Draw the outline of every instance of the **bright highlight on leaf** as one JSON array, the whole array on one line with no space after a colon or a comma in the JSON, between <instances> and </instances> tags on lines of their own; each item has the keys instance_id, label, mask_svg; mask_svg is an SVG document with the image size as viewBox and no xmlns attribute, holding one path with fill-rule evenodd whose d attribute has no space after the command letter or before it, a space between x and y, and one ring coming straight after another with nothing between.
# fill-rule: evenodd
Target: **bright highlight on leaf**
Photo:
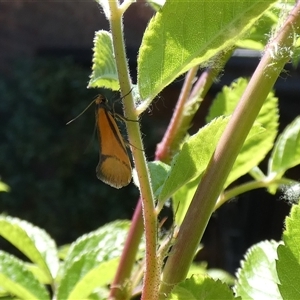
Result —
<instances>
[{"instance_id":1,"label":"bright highlight on leaf","mask_svg":"<svg viewBox=\"0 0 300 300\"><path fill-rule=\"evenodd\" d=\"M237 296L241 296L242 299L267 299L265 300L281 299L277 284L279 283L277 275L275 261L277 258L276 250L278 246L278 243L274 241L265 241L255 245L249 249L245 255L245 259L241 264L241 269L238 270L237 277L237 282L234 288Z\"/></svg>"}]
</instances>

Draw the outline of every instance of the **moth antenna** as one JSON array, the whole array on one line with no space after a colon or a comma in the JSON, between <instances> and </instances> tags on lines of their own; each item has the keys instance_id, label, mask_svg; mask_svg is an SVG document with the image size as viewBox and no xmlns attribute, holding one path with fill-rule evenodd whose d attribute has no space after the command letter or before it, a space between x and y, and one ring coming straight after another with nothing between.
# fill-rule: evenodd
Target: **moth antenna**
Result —
<instances>
[{"instance_id":1,"label":"moth antenna","mask_svg":"<svg viewBox=\"0 0 300 300\"><path fill-rule=\"evenodd\" d=\"M95 101L94 99L81 113L74 118L65 124L68 125L77 119L85 113L88 109Z\"/></svg>"}]
</instances>

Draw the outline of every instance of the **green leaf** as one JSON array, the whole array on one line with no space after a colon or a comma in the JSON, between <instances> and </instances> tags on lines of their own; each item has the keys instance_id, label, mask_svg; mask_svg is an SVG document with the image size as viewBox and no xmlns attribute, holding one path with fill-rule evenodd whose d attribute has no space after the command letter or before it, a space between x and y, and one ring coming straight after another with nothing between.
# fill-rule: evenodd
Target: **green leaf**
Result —
<instances>
[{"instance_id":1,"label":"green leaf","mask_svg":"<svg viewBox=\"0 0 300 300\"><path fill-rule=\"evenodd\" d=\"M110 33L101 29L100 31L96 32L94 40L93 57L93 63L92 70L93 70L88 86L88 88L94 87L98 88L102 87L113 90L118 91L120 87L119 86L119 82L113 48L112 41L112 37Z\"/></svg>"},{"instance_id":2,"label":"green leaf","mask_svg":"<svg viewBox=\"0 0 300 300\"><path fill-rule=\"evenodd\" d=\"M293 51L292 58L292 64L295 69L298 67L300 60L300 38L298 37L294 43L294 47L295 47Z\"/></svg>"},{"instance_id":3,"label":"green leaf","mask_svg":"<svg viewBox=\"0 0 300 300\"><path fill-rule=\"evenodd\" d=\"M250 170L249 173L254 179L258 181L260 180L264 180L266 176L265 175L261 170L259 167L256 166Z\"/></svg>"},{"instance_id":4,"label":"green leaf","mask_svg":"<svg viewBox=\"0 0 300 300\"><path fill-rule=\"evenodd\" d=\"M118 266L119 258L103 261L101 257L99 262L99 259L97 251L85 253L75 259L68 267L60 283L58 290L57 298L58 300L73 299L84 299L88 297L96 288L104 286L109 284L112 280L114 276Z\"/></svg>"},{"instance_id":5,"label":"green leaf","mask_svg":"<svg viewBox=\"0 0 300 300\"><path fill-rule=\"evenodd\" d=\"M267 146L268 142L266 132L266 130L257 124L255 124L248 135L246 140L239 154L225 183L224 188L225 188L231 183L240 177L248 172L260 162L265 156L270 149ZM252 154L255 153L255 155Z\"/></svg>"},{"instance_id":6,"label":"green leaf","mask_svg":"<svg viewBox=\"0 0 300 300\"><path fill-rule=\"evenodd\" d=\"M25 221L19 219L1 215L0 218L0 235L15 246L17 248L34 263L36 263L44 272L47 277L49 282L52 282L56 276L58 271L59 265L57 250L55 243L47 233L43 230Z\"/></svg>"},{"instance_id":7,"label":"green leaf","mask_svg":"<svg viewBox=\"0 0 300 300\"><path fill-rule=\"evenodd\" d=\"M70 294L68 298L69 300L76 299L83 299L90 295L97 287L107 286L113 279L118 266L120 259L116 258L99 264L94 268L89 271L80 281L78 281L76 285Z\"/></svg>"},{"instance_id":8,"label":"green leaf","mask_svg":"<svg viewBox=\"0 0 300 300\"><path fill-rule=\"evenodd\" d=\"M94 231L84 235L78 238L70 247L64 263L63 268L67 268L68 264L75 260L79 256L86 252L94 251L98 251L99 262L101 258L107 260L120 256L122 251L126 236L130 225L130 221L115 221L110 223L109 223L98 229Z\"/></svg>"},{"instance_id":9,"label":"green leaf","mask_svg":"<svg viewBox=\"0 0 300 300\"><path fill-rule=\"evenodd\" d=\"M93 293L89 295L88 299L86 300L105 300L109 299L109 292L108 288L106 288L102 287L104 288L99 288L95 289Z\"/></svg>"},{"instance_id":10,"label":"green leaf","mask_svg":"<svg viewBox=\"0 0 300 300\"><path fill-rule=\"evenodd\" d=\"M207 269L207 263L202 262L199 264L200 263L195 263L193 262L190 267L187 277L189 277L197 275L207 275L213 279L216 280L220 280L225 283L229 285L233 285L235 280L235 279L232 275L225 271L221 269L217 269L211 268L212 269Z\"/></svg>"},{"instance_id":11,"label":"green leaf","mask_svg":"<svg viewBox=\"0 0 300 300\"><path fill-rule=\"evenodd\" d=\"M46 289L33 275L25 266L24 262L0 250L0 286L11 294L16 296L22 299L28 299L36 300L44 299L42 300L51 299Z\"/></svg>"},{"instance_id":12,"label":"green leaf","mask_svg":"<svg viewBox=\"0 0 300 300\"><path fill-rule=\"evenodd\" d=\"M192 136L185 142L183 144L181 151L176 155L174 157L171 164L171 168L166 179L159 196L159 201L163 202L173 195L179 188L201 174L205 170L220 137L225 127L228 122L228 118L220 117L199 130L196 134Z\"/></svg>"},{"instance_id":13,"label":"green leaf","mask_svg":"<svg viewBox=\"0 0 300 300\"><path fill-rule=\"evenodd\" d=\"M65 260L70 248L70 244L66 244L61 246L58 248L58 256L60 260Z\"/></svg>"},{"instance_id":14,"label":"green leaf","mask_svg":"<svg viewBox=\"0 0 300 300\"><path fill-rule=\"evenodd\" d=\"M170 300L199 300L197 299L206 300L210 300L208 299L214 300L219 299L217 300L227 299L225 300L235 299L232 292L226 283L222 283L220 280L214 281L211 277L198 275L192 277L177 285L174 288L170 294L167 299Z\"/></svg>"},{"instance_id":15,"label":"green leaf","mask_svg":"<svg viewBox=\"0 0 300 300\"><path fill-rule=\"evenodd\" d=\"M238 270L237 277L237 282L234 288L236 295L240 296L244 299L281 299L277 284L279 281L277 275L275 263L277 256L276 250L278 246L278 243L274 241L264 241L253 246L246 252L245 259L242 263L241 269Z\"/></svg>"},{"instance_id":16,"label":"green leaf","mask_svg":"<svg viewBox=\"0 0 300 300\"><path fill-rule=\"evenodd\" d=\"M277 270L280 283L278 287L279 287L280 293L282 297L281 299L300 299L300 294L299 287L298 283L300 279L300 268L299 261L295 257L289 248L283 245L278 246L278 253Z\"/></svg>"},{"instance_id":17,"label":"green leaf","mask_svg":"<svg viewBox=\"0 0 300 300\"><path fill-rule=\"evenodd\" d=\"M192 264L190 266L187 276L187 278L197 275L207 275L207 263L205 262L192 262Z\"/></svg>"},{"instance_id":18,"label":"green leaf","mask_svg":"<svg viewBox=\"0 0 300 300\"><path fill-rule=\"evenodd\" d=\"M212 278L216 280L218 279L227 284L232 286L233 285L235 281L235 277L234 277L229 273L224 270L220 269L219 269L212 268L207 270L207 274Z\"/></svg>"},{"instance_id":19,"label":"green leaf","mask_svg":"<svg viewBox=\"0 0 300 300\"><path fill-rule=\"evenodd\" d=\"M142 99L152 99L165 87L179 76L194 66L206 63L221 51L232 48L237 40L243 36L253 25L260 16L270 5L273 1L260 1L256 0L246 1L196 1L192 0L186 1L167 1L160 11L151 20L145 32L139 54L138 61L138 85Z\"/></svg>"},{"instance_id":20,"label":"green leaf","mask_svg":"<svg viewBox=\"0 0 300 300\"><path fill-rule=\"evenodd\" d=\"M165 4L166 0L147 0L147 1L155 11L159 11L163 6Z\"/></svg>"},{"instance_id":21,"label":"green leaf","mask_svg":"<svg viewBox=\"0 0 300 300\"><path fill-rule=\"evenodd\" d=\"M163 184L170 169L170 166L159 161L152 161L154 162L149 162L148 165L150 173L152 189L155 196L156 197L158 196L161 190L161 188Z\"/></svg>"},{"instance_id":22,"label":"green leaf","mask_svg":"<svg viewBox=\"0 0 300 300\"><path fill-rule=\"evenodd\" d=\"M44 271L38 266L34 264L29 263L25 263L25 267L31 272L40 283L46 284L50 284L52 283L46 275Z\"/></svg>"},{"instance_id":23,"label":"green leaf","mask_svg":"<svg viewBox=\"0 0 300 300\"><path fill-rule=\"evenodd\" d=\"M95 288L108 284L112 278L116 270L117 262L122 252L124 244L128 231L130 223L129 221L116 221L102 227L95 231L88 234L84 235L72 244L67 255L60 274L61 280L58 288L57 299L81 299L89 295Z\"/></svg>"},{"instance_id":24,"label":"green leaf","mask_svg":"<svg viewBox=\"0 0 300 300\"><path fill-rule=\"evenodd\" d=\"M262 161L273 146L277 133L279 115L278 110L278 99L275 97L273 92L270 92L256 119L256 123L261 125L265 130L258 130L256 135L254 130L247 138L226 181L225 187L240 177L248 172ZM248 80L241 78L239 78L236 82L232 83L230 87L224 87L221 93L218 94L210 109L207 119L209 121L218 116L222 115L226 116L232 114L248 84Z\"/></svg>"},{"instance_id":25,"label":"green leaf","mask_svg":"<svg viewBox=\"0 0 300 300\"><path fill-rule=\"evenodd\" d=\"M283 234L284 245L280 245L277 250L278 254L278 259L276 264L278 275L280 282L279 289L283 299L300 299L300 292L299 288L300 276L300 251L299 247L300 239L300 208L299 204L293 206L291 210L290 216L286 218L286 228Z\"/></svg>"},{"instance_id":26,"label":"green leaf","mask_svg":"<svg viewBox=\"0 0 300 300\"><path fill-rule=\"evenodd\" d=\"M0 192L9 192L10 191L10 187L6 184L4 182L0 181Z\"/></svg>"},{"instance_id":27,"label":"green leaf","mask_svg":"<svg viewBox=\"0 0 300 300\"><path fill-rule=\"evenodd\" d=\"M262 51L270 38L270 33L273 29L278 23L278 17L281 12L282 14L282 8L278 8L272 7L272 9L266 11L260 19L250 29L247 35L236 43L237 47L242 48L249 49L258 50Z\"/></svg>"},{"instance_id":28,"label":"green leaf","mask_svg":"<svg viewBox=\"0 0 300 300\"><path fill-rule=\"evenodd\" d=\"M3 300L19 300L13 296L9 294L9 292L1 288L1 285L0 288L0 299Z\"/></svg>"},{"instance_id":29,"label":"green leaf","mask_svg":"<svg viewBox=\"0 0 300 300\"><path fill-rule=\"evenodd\" d=\"M222 117L215 119L207 125L199 130L196 134L192 136L184 143L180 152L172 159L171 167L158 199L162 203L174 194L181 187L193 179L200 176L207 166L210 159L229 119L229 117ZM258 137L264 130L261 126L255 124L252 128L244 144L243 148L249 148L256 142ZM176 195L176 200L180 205L184 205L183 211L180 211L180 216L179 220L183 218L183 213L189 205L191 198L187 198L192 192L184 194L184 191ZM192 189L193 184L190 184L185 191ZM243 168L239 166L240 167L239 174L243 172ZM178 198L183 194L184 198ZM238 160L237 164L241 164ZM246 161L243 165L247 165ZM235 178L231 174L231 178ZM250 161L254 161L251 158Z\"/></svg>"},{"instance_id":30,"label":"green leaf","mask_svg":"<svg viewBox=\"0 0 300 300\"><path fill-rule=\"evenodd\" d=\"M279 135L272 152L270 159L269 158L268 176L279 178L289 169L299 164L300 162L300 117L297 117L291 124L287 126L283 133Z\"/></svg>"},{"instance_id":31,"label":"green leaf","mask_svg":"<svg viewBox=\"0 0 300 300\"><path fill-rule=\"evenodd\" d=\"M177 191L175 193L172 197L173 206L175 209L175 215L174 217L176 226L180 226L181 225L183 221L190 204L199 183L200 180L197 176L197 178L189 182L183 186Z\"/></svg>"}]
</instances>

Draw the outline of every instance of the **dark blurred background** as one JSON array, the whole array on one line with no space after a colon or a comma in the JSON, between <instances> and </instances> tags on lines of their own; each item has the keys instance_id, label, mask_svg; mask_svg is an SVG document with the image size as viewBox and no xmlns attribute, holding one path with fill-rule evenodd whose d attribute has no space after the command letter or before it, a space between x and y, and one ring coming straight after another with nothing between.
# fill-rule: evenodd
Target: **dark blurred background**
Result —
<instances>
[{"instance_id":1,"label":"dark blurred background","mask_svg":"<svg viewBox=\"0 0 300 300\"><path fill-rule=\"evenodd\" d=\"M90 74L94 31L108 28L108 24L99 6L93 1L40 2L16 0L8 2L0 2L0 127L0 177L11 189L9 193L0 193L0 212L27 220L46 230L60 245L71 242L79 236L115 219L131 218L138 198L137 188L132 184L120 190L113 189L96 179L95 170L98 161L98 147L94 129L94 109L90 109L72 124L66 126L67 122L76 116L103 90L86 89ZM209 267L220 267L234 273L246 249L252 244L265 239L280 239L284 219L291 207L281 199L281 193L272 196L262 189L246 194L225 205L215 213L210 222L203 241L204 247L198 258L207 261ZM148 160L153 160L156 145L161 139L171 115L183 80L179 79L162 93L142 118L142 127ZM154 11L142 0L130 7L124 18L126 43L132 78L136 81L136 59L143 32ZM281 77L276 85L276 93L280 100L280 131L300 113L299 97L300 93L299 70L288 65L288 72ZM196 116L191 133L203 125L205 114L211 100L224 84L229 84L239 76L251 76L259 60L258 56L235 56L229 62L220 79L212 88L204 104L203 110ZM299 168L294 168L287 175L299 181ZM246 182L251 177L244 176L238 183ZM261 166L266 171L266 161Z\"/></svg>"}]
</instances>

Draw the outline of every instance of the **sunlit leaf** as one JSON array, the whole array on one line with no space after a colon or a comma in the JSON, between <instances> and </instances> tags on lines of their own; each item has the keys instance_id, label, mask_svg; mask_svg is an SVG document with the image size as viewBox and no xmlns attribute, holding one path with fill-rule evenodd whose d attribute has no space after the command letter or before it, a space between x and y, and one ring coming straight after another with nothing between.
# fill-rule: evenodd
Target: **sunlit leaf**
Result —
<instances>
[{"instance_id":1,"label":"sunlit leaf","mask_svg":"<svg viewBox=\"0 0 300 300\"><path fill-rule=\"evenodd\" d=\"M242 299L281 299L277 284L279 281L277 275L275 262L277 258L276 250L278 246L278 243L274 241L264 241L250 248L245 255L244 261L242 261L241 267L238 271L237 276L237 281L234 289L237 295L242 297Z\"/></svg>"},{"instance_id":2,"label":"sunlit leaf","mask_svg":"<svg viewBox=\"0 0 300 300\"><path fill-rule=\"evenodd\" d=\"M93 63L92 70L93 70L88 86L89 88L94 87L98 88L102 87L116 91L119 90L119 83L114 53L112 42L112 38L110 33L101 29L100 31L96 32L94 40L93 57Z\"/></svg>"},{"instance_id":3,"label":"sunlit leaf","mask_svg":"<svg viewBox=\"0 0 300 300\"><path fill-rule=\"evenodd\" d=\"M16 247L34 263L36 263L45 274L48 278L49 283L56 277L59 265L56 244L47 233L43 230L25 221L7 216L2 215L0 218L0 235Z\"/></svg>"},{"instance_id":4,"label":"sunlit leaf","mask_svg":"<svg viewBox=\"0 0 300 300\"><path fill-rule=\"evenodd\" d=\"M23 262L15 257L4 252L0 250L0 287L7 291L12 295L16 296L20 299L27 299L38 300L42 299L45 300L50 299L49 294L44 285L39 282L34 276L25 266L24 262Z\"/></svg>"},{"instance_id":5,"label":"sunlit leaf","mask_svg":"<svg viewBox=\"0 0 300 300\"><path fill-rule=\"evenodd\" d=\"M204 64L204 65L218 53L224 51L233 47L236 41L240 38L252 27L254 23L273 1L260 1L256 0L246 1L196 1L190 0L184 1L167 1L160 11L156 14L150 22L145 32L139 54L138 61L138 82L140 93L143 99L152 99L165 87L179 76L194 66Z\"/></svg>"},{"instance_id":6,"label":"sunlit leaf","mask_svg":"<svg viewBox=\"0 0 300 300\"><path fill-rule=\"evenodd\" d=\"M225 300L235 299L233 294L231 290L227 284L223 283L219 280L214 280L208 276L200 275L195 275L179 284L175 286L167 299L170 300L199 300L197 299L213 300L217 299L220 300L224 299Z\"/></svg>"},{"instance_id":7,"label":"sunlit leaf","mask_svg":"<svg viewBox=\"0 0 300 300\"><path fill-rule=\"evenodd\" d=\"M269 176L276 177L280 177L289 169L299 164L300 164L300 117L297 117L291 124L287 126L283 133L279 135L272 152L269 162L269 166L268 170Z\"/></svg>"}]
</instances>

